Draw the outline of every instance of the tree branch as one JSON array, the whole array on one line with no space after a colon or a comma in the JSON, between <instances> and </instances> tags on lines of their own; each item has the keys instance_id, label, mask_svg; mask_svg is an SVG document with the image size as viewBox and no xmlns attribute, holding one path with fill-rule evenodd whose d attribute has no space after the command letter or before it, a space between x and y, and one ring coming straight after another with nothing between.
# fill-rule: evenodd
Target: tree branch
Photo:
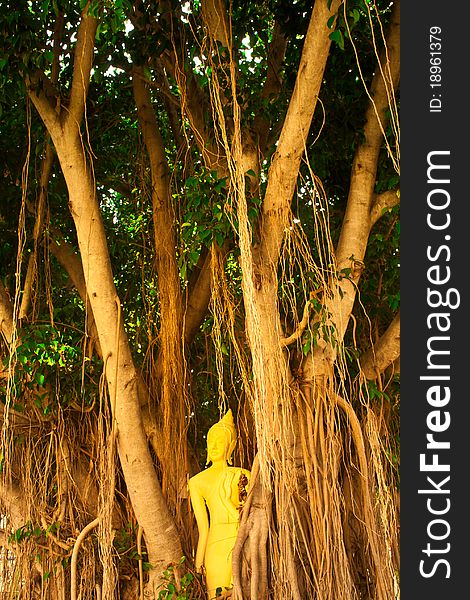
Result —
<instances>
[{"instance_id":1,"label":"tree branch","mask_svg":"<svg viewBox=\"0 0 470 600\"><path fill-rule=\"evenodd\" d=\"M400 203L400 190L399 189L395 190L389 190L375 196L372 207L370 213L370 221L371 227L376 223L387 210L392 208Z\"/></svg>"},{"instance_id":2,"label":"tree branch","mask_svg":"<svg viewBox=\"0 0 470 600\"><path fill-rule=\"evenodd\" d=\"M363 260L371 227L371 211L375 196L374 191L377 174L377 166L389 104L389 90L391 86L395 89L398 84L400 69L400 2L394 2L389 32L386 41L386 52L382 53L381 61L382 67L377 69L371 86L370 95L371 99L366 115L366 123L364 127L364 141L357 149L353 164L348 202L336 254L339 270L348 264L349 257L354 256L356 260ZM388 72L389 81L385 82L383 72Z\"/></svg>"},{"instance_id":3,"label":"tree branch","mask_svg":"<svg viewBox=\"0 0 470 600\"><path fill-rule=\"evenodd\" d=\"M29 257L22 298L19 314L19 319L25 318L28 313L31 301L33 282L37 265L37 259L38 241L42 231L45 206L49 181L54 159L54 150L48 134L46 135L46 143L45 156L42 162L39 184L39 191L37 203L37 208L35 212L35 222L33 230L33 235L34 247Z\"/></svg>"},{"instance_id":4,"label":"tree branch","mask_svg":"<svg viewBox=\"0 0 470 600\"><path fill-rule=\"evenodd\" d=\"M374 345L366 352L362 356L360 360L360 366L365 376L368 380L374 379L388 367L392 363L398 359L400 355L400 314L397 314L385 332L375 345Z\"/></svg>"},{"instance_id":5,"label":"tree branch","mask_svg":"<svg viewBox=\"0 0 470 600\"><path fill-rule=\"evenodd\" d=\"M219 41L223 46L228 48L231 42L230 25L224 0L201 0L201 7L202 17L210 35L213 39Z\"/></svg>"},{"instance_id":6,"label":"tree branch","mask_svg":"<svg viewBox=\"0 0 470 600\"><path fill-rule=\"evenodd\" d=\"M276 265L285 229L287 229L291 203L303 154L322 81L331 43L329 36L331 31L327 25L328 19L337 12L340 3L339 0L333 0L329 10L324 0L316 0L312 13L303 49L295 85L279 140L277 150L274 155L268 176L268 182L262 211L261 254L269 264Z\"/></svg>"},{"instance_id":7,"label":"tree branch","mask_svg":"<svg viewBox=\"0 0 470 600\"><path fill-rule=\"evenodd\" d=\"M3 284L0 279L0 331L3 336L5 340L8 344L12 342L14 324L13 321L13 305L9 297Z\"/></svg>"},{"instance_id":8,"label":"tree branch","mask_svg":"<svg viewBox=\"0 0 470 600\"><path fill-rule=\"evenodd\" d=\"M279 23L275 22L273 29L271 42L268 50L267 57L268 68L266 78L261 93L261 97L264 99L270 99L278 94L282 81L281 70L287 46L287 40L282 31Z\"/></svg>"},{"instance_id":9,"label":"tree branch","mask_svg":"<svg viewBox=\"0 0 470 600\"><path fill-rule=\"evenodd\" d=\"M155 231L156 266L160 281L159 285L165 282L169 287L163 291L162 296L170 294L171 298L161 298L163 311L166 302L173 303L174 299L178 299L181 291L175 256L176 243L174 229L174 216L171 198L170 183L170 174L165 154L164 145L151 100L150 91L145 79L142 67L134 67L133 83L134 95L141 129L149 157L152 177L152 196ZM172 318L178 313L177 301L172 308ZM164 317L162 312L162 322Z\"/></svg>"},{"instance_id":10,"label":"tree branch","mask_svg":"<svg viewBox=\"0 0 470 600\"><path fill-rule=\"evenodd\" d=\"M186 345L191 344L207 312L210 300L211 290L211 265L213 248L203 256L201 253L202 261L202 265L196 267L188 286L189 290L185 309L184 328L184 337Z\"/></svg>"},{"instance_id":11,"label":"tree branch","mask_svg":"<svg viewBox=\"0 0 470 600\"><path fill-rule=\"evenodd\" d=\"M25 78L26 87L29 97L37 110L48 131L52 134L60 127L59 113L58 109L60 94L44 73L37 72L32 75Z\"/></svg>"},{"instance_id":12,"label":"tree branch","mask_svg":"<svg viewBox=\"0 0 470 600\"><path fill-rule=\"evenodd\" d=\"M182 132L182 126L179 120L178 112L181 108L180 103L171 92L166 72L160 61L157 61L155 72L156 78L158 82L158 89L162 101L165 107L168 117L171 129L176 145L178 155L187 155L189 152L189 146L187 137Z\"/></svg>"},{"instance_id":13,"label":"tree branch","mask_svg":"<svg viewBox=\"0 0 470 600\"><path fill-rule=\"evenodd\" d=\"M85 526L80 533L77 538L74 545L71 560L71 590L70 592L71 600L77 600L77 567L78 553L81 545L86 536L95 528L99 525L100 517L97 517L92 521Z\"/></svg>"},{"instance_id":14,"label":"tree branch","mask_svg":"<svg viewBox=\"0 0 470 600\"><path fill-rule=\"evenodd\" d=\"M266 100L273 101L277 96L281 88L282 79L281 78L281 69L283 62L287 45L287 40L281 31L280 24L276 22L273 29L272 38L268 51L267 58L268 66L266 78L261 93L261 99ZM270 125L270 122L262 110L254 119L253 128L258 138L258 145L263 155L266 147Z\"/></svg>"},{"instance_id":15,"label":"tree branch","mask_svg":"<svg viewBox=\"0 0 470 600\"><path fill-rule=\"evenodd\" d=\"M87 294L82 262L79 256L68 242L64 240L63 236L57 229L51 228L50 232L53 236L49 236L50 250L65 270L70 278L73 284L77 290L82 301L86 303Z\"/></svg>"},{"instance_id":16,"label":"tree branch","mask_svg":"<svg viewBox=\"0 0 470 600\"><path fill-rule=\"evenodd\" d=\"M280 339L281 348L289 345L300 338L308 324L309 320L310 311L313 306L311 301L315 299L322 290L316 290L310 293L310 297L305 305L302 319L299 323L296 329L290 336Z\"/></svg>"},{"instance_id":17,"label":"tree branch","mask_svg":"<svg viewBox=\"0 0 470 600\"><path fill-rule=\"evenodd\" d=\"M336 251L336 268L338 272L352 268L351 277L344 277L334 286L335 292L332 298L328 299L327 309L331 316L331 322L336 329L336 338L339 342L344 338L357 293L357 286L363 269L354 267L362 265L367 247L371 228L371 211L375 197L374 190L376 182L378 162L390 100L391 88L395 89L398 84L400 69L400 1L396 0L393 5L391 20L384 50L380 59L382 66L378 68L372 82L370 93L371 100L367 109L363 143L357 148L353 163L347 206ZM333 361L337 350L330 344L325 342L317 345L315 350L316 368L320 368L320 356L329 361ZM387 86L382 75L387 72Z\"/></svg>"},{"instance_id":18,"label":"tree branch","mask_svg":"<svg viewBox=\"0 0 470 600\"><path fill-rule=\"evenodd\" d=\"M184 49L183 35L181 31L179 19L172 19L171 28L171 35L164 31L157 21L153 21L151 27L153 32L166 37L171 49L165 50L151 66L156 70L157 78L161 78L162 68L165 76L159 89L169 102L175 103L176 99L168 90L165 83L166 72L176 81L180 94L179 106L183 117L188 119L196 142L203 158L204 163L209 169L218 171L219 178L226 176L228 170L225 152L218 140L214 138L212 130L206 124L206 115L211 115L211 107L205 92L199 85L190 69L186 70L184 66L186 58L179 48ZM130 17L135 28L140 30L143 35L148 35L148 29L144 29L140 23L144 4L134 4L134 14ZM165 2L161 10L171 16L175 11ZM219 7L221 14L226 12L219 0L208 0L209 5L213 1ZM169 106L169 112L170 121L174 121L173 110ZM172 128L177 132L176 124L172 122ZM134 76L140 74L134 70ZM206 15L210 21L212 16ZM148 81L146 85L154 85ZM226 15L222 20L227 20Z\"/></svg>"},{"instance_id":19,"label":"tree branch","mask_svg":"<svg viewBox=\"0 0 470 600\"><path fill-rule=\"evenodd\" d=\"M205 165L210 169L216 170L220 178L224 177L228 170L225 152L205 123L205 114L210 114L211 110L206 96L191 72L186 72L181 66L175 49L173 54L162 54L160 60L165 69L175 80L179 88L181 100L181 110L183 117L187 116L198 147L201 153Z\"/></svg>"},{"instance_id":20,"label":"tree branch","mask_svg":"<svg viewBox=\"0 0 470 600\"><path fill-rule=\"evenodd\" d=\"M94 344L98 356L102 358L102 352L98 334L96 327L90 302L88 297L82 262L80 257L63 237L57 229L51 229L52 236L49 236L49 246L52 253L62 266L70 278L86 308L86 333L91 339L91 343Z\"/></svg>"},{"instance_id":21,"label":"tree branch","mask_svg":"<svg viewBox=\"0 0 470 600\"><path fill-rule=\"evenodd\" d=\"M157 195L157 200L159 204L163 206L168 204L169 190L169 171L164 151L164 145L153 107L148 84L143 71L144 68L135 66L133 70L133 78L132 76L134 95L135 101L137 108L140 125L150 161L154 190ZM172 223L172 219L168 222Z\"/></svg>"},{"instance_id":22,"label":"tree branch","mask_svg":"<svg viewBox=\"0 0 470 600\"><path fill-rule=\"evenodd\" d=\"M59 75L60 67L60 56L61 44L64 27L64 13L61 9L58 13L56 18L53 36L53 57L51 69L51 82L55 85L57 84Z\"/></svg>"},{"instance_id":23,"label":"tree branch","mask_svg":"<svg viewBox=\"0 0 470 600\"><path fill-rule=\"evenodd\" d=\"M133 81L134 95L143 136L149 157L152 176L152 189L153 215L155 227L155 243L157 271L162 281L170 282L171 289L165 291L178 296L180 292L179 278L176 265L175 252L176 241L174 231L174 217L171 199L170 182L170 174L165 154L163 141L152 104L149 88L145 81L142 67L135 67ZM177 310L175 305L172 310Z\"/></svg>"},{"instance_id":24,"label":"tree branch","mask_svg":"<svg viewBox=\"0 0 470 600\"><path fill-rule=\"evenodd\" d=\"M90 5L89 1L83 11L78 31L74 57L73 75L70 94L67 119L77 126L79 126L83 118L86 99L90 82L90 77L93 60L95 41L95 37L99 19L89 16L88 12Z\"/></svg>"}]
</instances>

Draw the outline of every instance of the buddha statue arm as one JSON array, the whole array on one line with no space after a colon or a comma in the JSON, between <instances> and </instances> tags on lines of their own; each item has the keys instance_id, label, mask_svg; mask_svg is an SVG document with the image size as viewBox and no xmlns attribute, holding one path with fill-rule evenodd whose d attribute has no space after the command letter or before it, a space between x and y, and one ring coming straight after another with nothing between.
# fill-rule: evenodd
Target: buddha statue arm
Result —
<instances>
[{"instance_id":1,"label":"buddha statue arm","mask_svg":"<svg viewBox=\"0 0 470 600\"><path fill-rule=\"evenodd\" d=\"M189 483L189 491L191 503L196 520L199 534L195 560L195 567L198 572L200 572L203 565L209 529L209 521L205 502L200 490L198 488L194 481L190 480Z\"/></svg>"}]
</instances>

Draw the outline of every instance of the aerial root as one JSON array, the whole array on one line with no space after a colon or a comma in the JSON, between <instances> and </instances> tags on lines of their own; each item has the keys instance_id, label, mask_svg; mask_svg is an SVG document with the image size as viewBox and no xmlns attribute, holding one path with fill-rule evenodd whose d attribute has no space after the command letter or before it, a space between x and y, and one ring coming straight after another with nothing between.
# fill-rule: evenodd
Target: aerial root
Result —
<instances>
[{"instance_id":1,"label":"aerial root","mask_svg":"<svg viewBox=\"0 0 470 600\"><path fill-rule=\"evenodd\" d=\"M77 600L77 565L78 553L81 545L83 541L89 533L93 529L98 526L100 519L97 517L92 521L81 531L76 540L74 546L71 559L71 600Z\"/></svg>"}]
</instances>

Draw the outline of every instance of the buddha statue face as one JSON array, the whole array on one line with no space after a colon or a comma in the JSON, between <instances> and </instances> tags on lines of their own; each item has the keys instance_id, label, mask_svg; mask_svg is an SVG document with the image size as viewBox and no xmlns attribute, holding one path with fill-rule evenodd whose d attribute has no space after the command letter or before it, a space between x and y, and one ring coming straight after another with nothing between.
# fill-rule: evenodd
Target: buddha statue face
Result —
<instances>
[{"instance_id":1,"label":"buddha statue face","mask_svg":"<svg viewBox=\"0 0 470 600\"><path fill-rule=\"evenodd\" d=\"M207 464L223 460L225 460L231 465L231 456L236 444L236 433L231 412L230 410L221 420L210 428L207 438Z\"/></svg>"}]
</instances>

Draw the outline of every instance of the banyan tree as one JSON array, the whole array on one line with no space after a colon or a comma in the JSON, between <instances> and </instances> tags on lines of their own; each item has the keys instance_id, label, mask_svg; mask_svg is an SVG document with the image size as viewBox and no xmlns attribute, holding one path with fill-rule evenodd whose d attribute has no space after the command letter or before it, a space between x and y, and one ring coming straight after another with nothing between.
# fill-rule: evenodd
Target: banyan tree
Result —
<instances>
[{"instance_id":1,"label":"banyan tree","mask_svg":"<svg viewBox=\"0 0 470 600\"><path fill-rule=\"evenodd\" d=\"M188 494L188 480L206 467L206 431L231 409L237 434L233 465L252 472L243 499L232 557L233 586L221 592L235 599L389 600L398 597L399 293L399 2L317 0L242 2L235 0L90 0L0 1L0 44L2 188L0 199L0 354L2 564L0 590L5 598L85 599L138 598L205 599L205 576L194 568L198 533Z\"/></svg>"}]
</instances>

